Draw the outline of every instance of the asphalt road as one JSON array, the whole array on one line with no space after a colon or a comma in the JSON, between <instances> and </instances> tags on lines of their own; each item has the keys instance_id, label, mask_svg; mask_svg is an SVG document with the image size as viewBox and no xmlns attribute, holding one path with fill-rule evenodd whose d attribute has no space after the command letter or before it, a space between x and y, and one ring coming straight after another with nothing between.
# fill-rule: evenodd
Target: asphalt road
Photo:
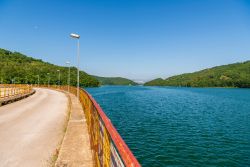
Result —
<instances>
[{"instance_id":1,"label":"asphalt road","mask_svg":"<svg viewBox=\"0 0 250 167\"><path fill-rule=\"evenodd\" d=\"M14 167L18 166L31 167L48 166L51 160L51 158L63 137L63 130L67 113L68 100L65 94L60 92L47 89L36 89L36 93L29 97L20 101L0 107L0 166L9 166Z\"/></svg>"}]
</instances>

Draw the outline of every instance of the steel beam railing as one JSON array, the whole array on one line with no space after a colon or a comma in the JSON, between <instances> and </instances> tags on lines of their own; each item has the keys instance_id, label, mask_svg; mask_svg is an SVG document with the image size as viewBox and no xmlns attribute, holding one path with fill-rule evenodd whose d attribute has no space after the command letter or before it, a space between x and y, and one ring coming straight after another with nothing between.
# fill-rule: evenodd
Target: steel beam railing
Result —
<instances>
[{"instance_id":1,"label":"steel beam railing","mask_svg":"<svg viewBox=\"0 0 250 167\"><path fill-rule=\"evenodd\" d=\"M0 84L0 100L3 100L17 96L21 96L29 93L32 91L32 87L31 85L17 84Z\"/></svg>"}]
</instances>

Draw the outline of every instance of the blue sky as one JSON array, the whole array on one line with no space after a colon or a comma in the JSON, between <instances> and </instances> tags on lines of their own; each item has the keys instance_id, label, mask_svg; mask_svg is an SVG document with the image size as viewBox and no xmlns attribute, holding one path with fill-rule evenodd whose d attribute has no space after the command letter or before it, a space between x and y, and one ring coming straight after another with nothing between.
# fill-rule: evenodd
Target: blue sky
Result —
<instances>
[{"instance_id":1,"label":"blue sky","mask_svg":"<svg viewBox=\"0 0 250 167\"><path fill-rule=\"evenodd\" d=\"M225 64L250 60L250 1L232 0L84 0L78 1L70 0L66 1L44 0L0 0L0 48L16 51L59 65L65 65L65 61L71 61L73 65L76 65L76 42L68 36L72 32L80 33L81 37L80 41L81 57L80 68L88 73L101 76L118 76L125 77L136 80L148 80L159 77L165 78L172 75L200 70L209 67Z\"/></svg>"}]
</instances>

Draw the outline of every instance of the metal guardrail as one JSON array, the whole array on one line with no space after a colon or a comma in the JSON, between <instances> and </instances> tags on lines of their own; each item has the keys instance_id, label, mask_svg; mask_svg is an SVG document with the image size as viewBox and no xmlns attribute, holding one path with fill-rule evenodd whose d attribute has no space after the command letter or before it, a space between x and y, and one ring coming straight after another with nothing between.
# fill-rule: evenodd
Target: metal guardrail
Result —
<instances>
[{"instance_id":1,"label":"metal guardrail","mask_svg":"<svg viewBox=\"0 0 250 167\"><path fill-rule=\"evenodd\" d=\"M24 95L30 93L32 90L32 86L30 85L14 84L0 84L0 100L3 100L8 99L13 97L18 96Z\"/></svg>"},{"instance_id":2,"label":"metal guardrail","mask_svg":"<svg viewBox=\"0 0 250 167\"><path fill-rule=\"evenodd\" d=\"M83 106L88 125L91 140L91 145L94 151L95 155L95 161L97 166L123 166L136 167L140 166L137 160L132 153L115 128L112 124L110 120L106 115L98 104L90 94L83 90L80 90L80 100Z\"/></svg>"},{"instance_id":3,"label":"metal guardrail","mask_svg":"<svg viewBox=\"0 0 250 167\"><path fill-rule=\"evenodd\" d=\"M135 157L121 137L114 126L112 124L110 120L103 111L99 105L95 100L89 93L82 89L80 91L80 102L84 110L85 116L87 121L88 129L90 136L91 147L92 147L95 166L100 167L111 167L109 166L116 167L139 167L141 166ZM68 91L68 86L50 86L49 88L59 89L61 90ZM69 87L69 91L75 95L77 94L77 87ZM44 85L43 87L48 87Z\"/></svg>"}]
</instances>

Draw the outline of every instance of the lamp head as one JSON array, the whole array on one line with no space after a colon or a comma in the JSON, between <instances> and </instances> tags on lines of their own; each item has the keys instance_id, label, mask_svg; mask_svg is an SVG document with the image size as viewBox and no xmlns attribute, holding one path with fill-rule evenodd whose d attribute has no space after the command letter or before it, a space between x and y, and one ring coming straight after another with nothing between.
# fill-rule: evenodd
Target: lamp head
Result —
<instances>
[{"instance_id":1,"label":"lamp head","mask_svg":"<svg viewBox=\"0 0 250 167\"><path fill-rule=\"evenodd\" d=\"M73 38L75 38L79 39L80 37L80 35L73 33L72 33L69 35Z\"/></svg>"}]
</instances>

